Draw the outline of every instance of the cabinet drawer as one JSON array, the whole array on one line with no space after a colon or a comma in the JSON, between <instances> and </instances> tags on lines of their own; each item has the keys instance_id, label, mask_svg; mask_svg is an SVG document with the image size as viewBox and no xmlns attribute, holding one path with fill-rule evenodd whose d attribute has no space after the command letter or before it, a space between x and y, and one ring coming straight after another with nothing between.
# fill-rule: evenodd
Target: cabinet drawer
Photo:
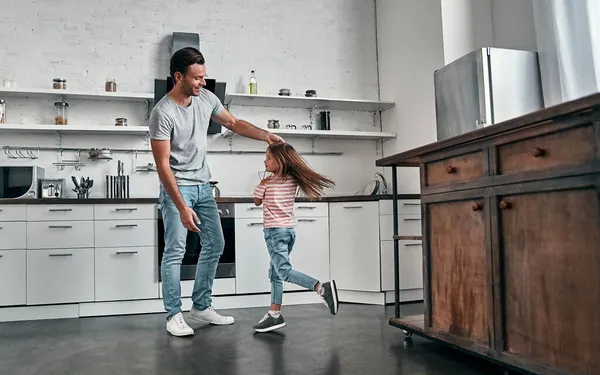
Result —
<instances>
[{"instance_id":1,"label":"cabinet drawer","mask_svg":"<svg viewBox=\"0 0 600 375\"><path fill-rule=\"evenodd\" d=\"M94 247L94 221L54 221L52 222L27 222L27 249L54 249L77 248Z\"/></svg>"},{"instance_id":2,"label":"cabinet drawer","mask_svg":"<svg viewBox=\"0 0 600 375\"><path fill-rule=\"evenodd\" d=\"M483 176L487 173L487 161L483 152L480 151L468 154L433 162L426 164L426 180L427 186L432 186L459 182L463 182L477 179Z\"/></svg>"},{"instance_id":3,"label":"cabinet drawer","mask_svg":"<svg viewBox=\"0 0 600 375\"><path fill-rule=\"evenodd\" d=\"M5 249L26 249L26 241L27 237L26 232L27 222L0 222L0 250Z\"/></svg>"},{"instance_id":4,"label":"cabinet drawer","mask_svg":"<svg viewBox=\"0 0 600 375\"><path fill-rule=\"evenodd\" d=\"M299 218L306 217L328 217L328 203L316 203L308 202L306 203L296 203L294 209L295 217Z\"/></svg>"},{"instance_id":5,"label":"cabinet drawer","mask_svg":"<svg viewBox=\"0 0 600 375\"><path fill-rule=\"evenodd\" d=\"M95 301L101 301L158 298L158 276L157 249L153 247L131 247L126 249L100 248L95 248Z\"/></svg>"},{"instance_id":6,"label":"cabinet drawer","mask_svg":"<svg viewBox=\"0 0 600 375\"><path fill-rule=\"evenodd\" d=\"M421 214L421 200L398 200L398 215L413 214ZM380 208L380 215L393 215L393 202L390 200L383 200L379 202Z\"/></svg>"},{"instance_id":7,"label":"cabinet drawer","mask_svg":"<svg viewBox=\"0 0 600 375\"><path fill-rule=\"evenodd\" d=\"M422 223L420 214L414 215L399 215L398 220L398 234L402 236L422 236ZM380 215L380 239L383 241L393 241L393 215Z\"/></svg>"},{"instance_id":8,"label":"cabinet drawer","mask_svg":"<svg viewBox=\"0 0 600 375\"><path fill-rule=\"evenodd\" d=\"M94 248L71 250L67 249L27 251L27 304L49 304L94 301Z\"/></svg>"},{"instance_id":9,"label":"cabinet drawer","mask_svg":"<svg viewBox=\"0 0 600 375\"><path fill-rule=\"evenodd\" d=\"M115 220L113 221L95 221L95 238L94 242L96 247L117 247L140 246L155 246L158 244L157 237L157 220Z\"/></svg>"},{"instance_id":10,"label":"cabinet drawer","mask_svg":"<svg viewBox=\"0 0 600 375\"><path fill-rule=\"evenodd\" d=\"M27 221L43 221L66 220L93 220L94 216L94 210L93 205L88 205L78 204L74 205L50 204L45 204L41 205L27 205Z\"/></svg>"},{"instance_id":11,"label":"cabinet drawer","mask_svg":"<svg viewBox=\"0 0 600 375\"><path fill-rule=\"evenodd\" d=\"M263 209L262 205L260 206L256 206L252 203L235 204L235 217L243 219L252 218L263 218Z\"/></svg>"},{"instance_id":12,"label":"cabinet drawer","mask_svg":"<svg viewBox=\"0 0 600 375\"><path fill-rule=\"evenodd\" d=\"M0 251L0 306L22 305L26 304L26 250L11 250L9 251Z\"/></svg>"},{"instance_id":13,"label":"cabinet drawer","mask_svg":"<svg viewBox=\"0 0 600 375\"><path fill-rule=\"evenodd\" d=\"M108 220L131 219L157 219L158 210L156 204L140 204L136 205L114 204L99 204L94 206L94 216L95 220Z\"/></svg>"},{"instance_id":14,"label":"cabinet drawer","mask_svg":"<svg viewBox=\"0 0 600 375\"><path fill-rule=\"evenodd\" d=\"M5 221L26 221L27 216L26 215L26 205L0 205L0 222Z\"/></svg>"},{"instance_id":15,"label":"cabinet drawer","mask_svg":"<svg viewBox=\"0 0 600 375\"><path fill-rule=\"evenodd\" d=\"M596 158L596 148L594 131L591 126L586 126L524 140L504 145L498 146L499 173L504 174L527 171L546 169L555 167L575 165Z\"/></svg>"},{"instance_id":16,"label":"cabinet drawer","mask_svg":"<svg viewBox=\"0 0 600 375\"><path fill-rule=\"evenodd\" d=\"M400 290L423 289L423 268L422 266L423 254L421 241L399 241L399 276ZM381 277L382 291L391 291L395 289L394 274L394 257L393 250L394 248L393 241L383 241L381 245Z\"/></svg>"}]
</instances>

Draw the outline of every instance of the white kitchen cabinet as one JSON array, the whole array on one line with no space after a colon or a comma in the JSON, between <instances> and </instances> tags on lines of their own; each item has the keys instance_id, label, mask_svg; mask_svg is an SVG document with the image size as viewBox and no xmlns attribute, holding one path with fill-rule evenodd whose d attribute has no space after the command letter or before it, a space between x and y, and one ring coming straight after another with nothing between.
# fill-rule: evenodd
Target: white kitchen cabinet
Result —
<instances>
[{"instance_id":1,"label":"white kitchen cabinet","mask_svg":"<svg viewBox=\"0 0 600 375\"><path fill-rule=\"evenodd\" d=\"M6 250L0 252L0 306L25 305L26 303L26 250Z\"/></svg>"},{"instance_id":2,"label":"white kitchen cabinet","mask_svg":"<svg viewBox=\"0 0 600 375\"><path fill-rule=\"evenodd\" d=\"M125 247L121 248L95 248L95 301L146 299L158 298L158 278L157 249L153 247Z\"/></svg>"},{"instance_id":3,"label":"white kitchen cabinet","mask_svg":"<svg viewBox=\"0 0 600 375\"><path fill-rule=\"evenodd\" d=\"M94 249L89 247L84 249L44 249L27 251L27 305L85 302L94 300Z\"/></svg>"},{"instance_id":4,"label":"white kitchen cabinet","mask_svg":"<svg viewBox=\"0 0 600 375\"><path fill-rule=\"evenodd\" d=\"M422 261L423 257L421 241L399 241L399 280L400 290L423 289L423 284ZM382 241L381 250L381 279L382 291L392 291L395 289L394 276L394 245L393 241Z\"/></svg>"},{"instance_id":5,"label":"white kitchen cabinet","mask_svg":"<svg viewBox=\"0 0 600 375\"><path fill-rule=\"evenodd\" d=\"M54 248L58 249L94 247L94 221L43 221L39 222L27 222L27 249L49 249Z\"/></svg>"},{"instance_id":6,"label":"white kitchen cabinet","mask_svg":"<svg viewBox=\"0 0 600 375\"><path fill-rule=\"evenodd\" d=\"M156 204L96 204L94 207L94 220L121 220L144 219L157 219L158 212Z\"/></svg>"},{"instance_id":7,"label":"white kitchen cabinet","mask_svg":"<svg viewBox=\"0 0 600 375\"><path fill-rule=\"evenodd\" d=\"M338 289L359 291L381 292L380 263L379 212L378 202L330 203L330 252L331 276L336 282Z\"/></svg>"},{"instance_id":8,"label":"white kitchen cabinet","mask_svg":"<svg viewBox=\"0 0 600 375\"><path fill-rule=\"evenodd\" d=\"M94 242L96 247L116 247L139 246L153 246L157 245L157 225L156 220L113 220L109 221L94 221Z\"/></svg>"},{"instance_id":9,"label":"white kitchen cabinet","mask_svg":"<svg viewBox=\"0 0 600 375\"><path fill-rule=\"evenodd\" d=\"M0 222L0 250L15 249L26 249L26 238L27 240L26 231L27 222Z\"/></svg>"},{"instance_id":10,"label":"white kitchen cabinet","mask_svg":"<svg viewBox=\"0 0 600 375\"><path fill-rule=\"evenodd\" d=\"M83 204L75 204L71 205L61 204L41 204L39 205L27 205L27 221L53 221L76 220L78 221L83 220L94 220L94 209L93 205Z\"/></svg>"},{"instance_id":11,"label":"white kitchen cabinet","mask_svg":"<svg viewBox=\"0 0 600 375\"><path fill-rule=\"evenodd\" d=\"M236 257L235 261L236 273L236 292L237 294L270 292L270 282L268 275L270 260L263 234L263 218L257 218L235 219L235 245ZM236 216L238 211L236 204Z\"/></svg>"},{"instance_id":12,"label":"white kitchen cabinet","mask_svg":"<svg viewBox=\"0 0 600 375\"><path fill-rule=\"evenodd\" d=\"M295 245L290 255L290 260L293 268L314 278L322 282L329 281L330 277L329 254L329 221L327 217L302 217L297 219L296 230L296 240ZM296 290L306 290L305 288L289 283L285 283L283 288L287 291Z\"/></svg>"},{"instance_id":13,"label":"white kitchen cabinet","mask_svg":"<svg viewBox=\"0 0 600 375\"><path fill-rule=\"evenodd\" d=\"M11 222L20 221L26 221L26 206L22 204L10 205L6 205L2 204L0 207L0 222L5 221L13 221Z\"/></svg>"}]
</instances>

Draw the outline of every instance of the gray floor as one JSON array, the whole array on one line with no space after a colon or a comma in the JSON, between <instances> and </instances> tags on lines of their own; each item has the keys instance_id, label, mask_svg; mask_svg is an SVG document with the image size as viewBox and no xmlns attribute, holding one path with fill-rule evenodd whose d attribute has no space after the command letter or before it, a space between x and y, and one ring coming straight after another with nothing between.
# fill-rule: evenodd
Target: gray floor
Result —
<instances>
[{"instance_id":1,"label":"gray floor","mask_svg":"<svg viewBox=\"0 0 600 375\"><path fill-rule=\"evenodd\" d=\"M284 316L288 325L277 333L254 334L251 327L265 312L264 308L226 311L237 318L233 326L194 326L196 333L193 338L175 338L166 334L164 316L160 314L25 322L0 323L0 374L20 375L29 374L50 375L151 374L212 374L217 375L294 374L365 374L369 375L390 374L456 374L465 375L484 374L488 375L503 374L499 369L482 361L414 336L411 348L405 345L403 332L387 324L388 317L393 313L393 308L342 304L338 315L334 317L328 314L323 305L290 306L284 308ZM422 306L402 306L404 312L422 312Z\"/></svg>"}]
</instances>

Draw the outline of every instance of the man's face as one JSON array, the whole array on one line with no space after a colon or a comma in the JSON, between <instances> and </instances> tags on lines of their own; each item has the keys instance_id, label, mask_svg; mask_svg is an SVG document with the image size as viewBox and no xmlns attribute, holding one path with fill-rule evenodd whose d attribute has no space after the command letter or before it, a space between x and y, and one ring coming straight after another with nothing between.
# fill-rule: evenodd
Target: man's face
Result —
<instances>
[{"instance_id":1,"label":"man's face","mask_svg":"<svg viewBox=\"0 0 600 375\"><path fill-rule=\"evenodd\" d=\"M190 96L198 96L202 87L206 85L205 76L206 78L206 69L205 65L198 64L194 64L189 66L185 76L184 76L179 73L175 73L178 77L178 81L181 85L184 93Z\"/></svg>"}]
</instances>

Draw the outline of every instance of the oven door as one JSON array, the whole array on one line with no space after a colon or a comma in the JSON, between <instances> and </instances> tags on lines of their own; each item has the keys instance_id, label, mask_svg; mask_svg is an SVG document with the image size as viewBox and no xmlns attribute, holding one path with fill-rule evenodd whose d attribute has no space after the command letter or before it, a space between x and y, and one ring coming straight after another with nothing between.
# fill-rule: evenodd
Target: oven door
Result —
<instances>
[{"instance_id":1,"label":"oven door","mask_svg":"<svg viewBox=\"0 0 600 375\"><path fill-rule=\"evenodd\" d=\"M37 198L38 196L38 180L44 177L44 171L42 168L35 166L0 166L0 199Z\"/></svg>"}]
</instances>

